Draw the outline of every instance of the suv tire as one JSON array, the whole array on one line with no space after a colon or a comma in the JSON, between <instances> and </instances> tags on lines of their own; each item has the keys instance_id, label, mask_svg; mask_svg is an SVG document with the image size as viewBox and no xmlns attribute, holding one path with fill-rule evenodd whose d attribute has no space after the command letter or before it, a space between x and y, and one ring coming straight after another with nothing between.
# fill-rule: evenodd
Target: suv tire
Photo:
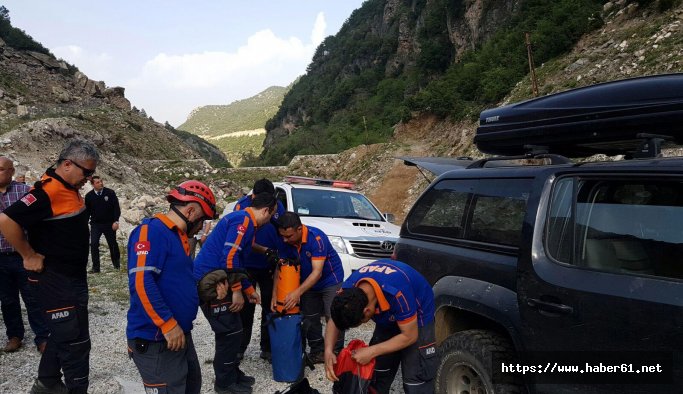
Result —
<instances>
[{"instance_id":1,"label":"suv tire","mask_svg":"<svg viewBox=\"0 0 683 394\"><path fill-rule=\"evenodd\" d=\"M436 380L436 394L458 394L462 393L479 394L514 394L527 392L520 383L516 382L510 376L511 384L494 384L492 380L493 372L491 368L492 362L492 352L500 353L501 360L513 360L514 352L509 340L494 332L483 330L469 330L456 333L448 337L440 346L441 354L441 361L437 371Z\"/></svg>"}]
</instances>

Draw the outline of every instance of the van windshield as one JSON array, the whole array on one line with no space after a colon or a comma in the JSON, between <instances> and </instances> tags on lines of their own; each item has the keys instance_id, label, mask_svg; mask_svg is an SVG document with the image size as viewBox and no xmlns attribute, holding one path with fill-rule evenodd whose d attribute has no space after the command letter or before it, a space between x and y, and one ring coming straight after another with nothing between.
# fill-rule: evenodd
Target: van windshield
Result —
<instances>
[{"instance_id":1,"label":"van windshield","mask_svg":"<svg viewBox=\"0 0 683 394\"><path fill-rule=\"evenodd\" d=\"M374 207L366 197L359 193L340 192L332 190L310 189L296 188L292 190L293 211L302 216L330 217L384 221L384 219L380 212Z\"/></svg>"}]
</instances>

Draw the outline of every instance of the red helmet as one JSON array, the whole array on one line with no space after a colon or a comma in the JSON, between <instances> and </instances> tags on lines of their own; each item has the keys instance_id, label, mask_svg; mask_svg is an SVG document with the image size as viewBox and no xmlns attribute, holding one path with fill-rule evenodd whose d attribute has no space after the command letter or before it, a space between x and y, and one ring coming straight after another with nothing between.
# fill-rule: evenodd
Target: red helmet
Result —
<instances>
[{"instance_id":1,"label":"red helmet","mask_svg":"<svg viewBox=\"0 0 683 394\"><path fill-rule=\"evenodd\" d=\"M212 191L204 183L193 180L182 182L179 186L178 186L170 191L166 198L170 202L176 201L187 202L198 202L206 216L213 219L217 219L216 206L216 200Z\"/></svg>"}]
</instances>

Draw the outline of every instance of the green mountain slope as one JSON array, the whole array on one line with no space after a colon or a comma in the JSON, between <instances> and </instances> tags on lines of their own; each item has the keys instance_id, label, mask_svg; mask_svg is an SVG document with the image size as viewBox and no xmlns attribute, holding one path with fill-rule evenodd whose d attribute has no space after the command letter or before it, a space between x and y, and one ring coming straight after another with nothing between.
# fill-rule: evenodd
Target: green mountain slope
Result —
<instances>
[{"instance_id":1,"label":"green mountain slope","mask_svg":"<svg viewBox=\"0 0 683 394\"><path fill-rule=\"evenodd\" d=\"M199 107L191 112L186 121L178 129L205 137L213 137L238 131L259 129L263 128L267 120L277 112L284 96L288 91L290 87L272 86L256 95L246 99L236 101L227 105L212 105Z\"/></svg>"},{"instance_id":2,"label":"green mountain slope","mask_svg":"<svg viewBox=\"0 0 683 394\"><path fill-rule=\"evenodd\" d=\"M317 50L305 74L285 97L277 115L268 121L265 148L259 160L268 164L285 163L296 154L334 153L353 146L390 140L397 123L425 114L434 114L442 118L461 119L475 116L482 108L495 105L529 72L524 33L530 32L536 64L541 64L569 51L581 36L602 26L601 12L604 0L485 0L477 1L441 0L368 0L350 16L337 35L326 38Z\"/></svg>"}]
</instances>

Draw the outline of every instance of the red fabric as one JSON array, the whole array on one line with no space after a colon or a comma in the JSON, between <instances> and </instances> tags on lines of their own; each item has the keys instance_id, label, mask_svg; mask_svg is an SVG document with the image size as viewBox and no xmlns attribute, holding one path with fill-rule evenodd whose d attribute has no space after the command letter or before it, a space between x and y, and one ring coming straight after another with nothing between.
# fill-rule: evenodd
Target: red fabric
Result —
<instances>
[{"instance_id":1,"label":"red fabric","mask_svg":"<svg viewBox=\"0 0 683 394\"><path fill-rule=\"evenodd\" d=\"M371 381L374 370L375 364L375 359L372 359L367 365L359 365L352 357L352 352L358 349L368 346L362 340L354 339L340 352L337 358L337 363L335 366L335 375L339 377L344 373L348 372L359 377L364 381Z\"/></svg>"}]
</instances>

